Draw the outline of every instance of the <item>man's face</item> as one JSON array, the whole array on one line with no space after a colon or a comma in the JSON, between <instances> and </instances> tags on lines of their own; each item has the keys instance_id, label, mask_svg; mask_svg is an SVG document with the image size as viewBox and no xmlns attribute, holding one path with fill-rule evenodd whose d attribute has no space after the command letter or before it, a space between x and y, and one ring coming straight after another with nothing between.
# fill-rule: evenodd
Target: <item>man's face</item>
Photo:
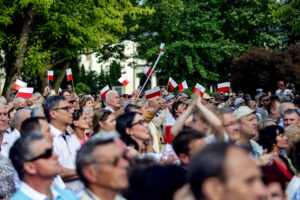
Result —
<instances>
[{"instance_id":1,"label":"man's face","mask_svg":"<svg viewBox=\"0 0 300 200\"><path fill-rule=\"evenodd\" d=\"M284 127L286 127L290 125L294 125L299 126L300 124L299 119L297 114L293 112L294 113L289 114L285 114L284 117Z\"/></svg>"},{"instance_id":2,"label":"man's face","mask_svg":"<svg viewBox=\"0 0 300 200\"><path fill-rule=\"evenodd\" d=\"M65 100L62 101L61 100L57 107L53 109L55 116L55 120L64 124L64 125L68 125L72 124L73 118L73 112L74 112L73 108L70 107L69 103Z\"/></svg>"},{"instance_id":3,"label":"man's face","mask_svg":"<svg viewBox=\"0 0 300 200\"><path fill-rule=\"evenodd\" d=\"M89 167L93 170L93 174L95 175L96 179L94 184L100 187L106 188L110 189L114 191L119 191L127 187L128 185L127 173L127 169L129 165L127 160L122 157L125 152L125 148L121 148L114 142L96 147L93 154L96 159L96 164Z\"/></svg>"},{"instance_id":4,"label":"man's face","mask_svg":"<svg viewBox=\"0 0 300 200\"><path fill-rule=\"evenodd\" d=\"M54 136L50 131L50 127L47 121L46 120L42 120L43 119L39 120L39 121L41 128L41 132L47 141L51 143L53 142L53 138Z\"/></svg>"},{"instance_id":5,"label":"man's face","mask_svg":"<svg viewBox=\"0 0 300 200\"><path fill-rule=\"evenodd\" d=\"M224 128L229 137L229 139L233 141L237 141L240 137L240 128L238 123L233 113L225 113L224 116Z\"/></svg>"},{"instance_id":6,"label":"man's face","mask_svg":"<svg viewBox=\"0 0 300 200\"><path fill-rule=\"evenodd\" d=\"M152 108L157 109L159 105L160 99L160 98L161 97L157 96L153 98L149 101L149 104Z\"/></svg>"},{"instance_id":7,"label":"man's face","mask_svg":"<svg viewBox=\"0 0 300 200\"><path fill-rule=\"evenodd\" d=\"M254 101L250 101L249 104L249 108L253 110L256 110L256 102Z\"/></svg>"},{"instance_id":8,"label":"man's face","mask_svg":"<svg viewBox=\"0 0 300 200\"><path fill-rule=\"evenodd\" d=\"M262 177L261 172L254 162L250 158L247 152L235 147L233 147L228 150L225 161L225 175L226 179L224 185L224 198L222 199L229 200L253 200L260 199L266 195L264 186L261 179Z\"/></svg>"},{"instance_id":9,"label":"man's face","mask_svg":"<svg viewBox=\"0 0 300 200\"><path fill-rule=\"evenodd\" d=\"M63 94L63 95L64 96L69 103L71 100L71 94L68 92L66 90Z\"/></svg>"},{"instance_id":10,"label":"man's face","mask_svg":"<svg viewBox=\"0 0 300 200\"><path fill-rule=\"evenodd\" d=\"M248 115L241 118L239 122L240 130L241 137L247 137L245 138L250 139L254 137L257 133L257 121L256 117L254 113L252 113Z\"/></svg>"},{"instance_id":11,"label":"man's face","mask_svg":"<svg viewBox=\"0 0 300 200\"><path fill-rule=\"evenodd\" d=\"M279 82L278 83L278 88L280 89L284 89L284 83L285 82L281 81Z\"/></svg>"},{"instance_id":12,"label":"man's face","mask_svg":"<svg viewBox=\"0 0 300 200\"><path fill-rule=\"evenodd\" d=\"M222 100L222 102L225 98L225 96L224 92L220 92L222 93L218 93L218 100Z\"/></svg>"},{"instance_id":13,"label":"man's face","mask_svg":"<svg viewBox=\"0 0 300 200\"><path fill-rule=\"evenodd\" d=\"M54 152L52 152L52 155L48 158L41 158L37 160L23 164L25 165L30 163L35 170L33 171L28 172L28 173L32 173L32 175L38 176L42 178L48 179L52 179L57 175L62 172L63 169L61 165L59 164L58 159L58 155ZM48 149L52 149L52 144L48 141L46 139L42 139L32 143L32 148L34 149L35 155L32 157L34 158L41 155L42 154Z\"/></svg>"},{"instance_id":14,"label":"man's face","mask_svg":"<svg viewBox=\"0 0 300 200\"><path fill-rule=\"evenodd\" d=\"M120 98L119 94L114 92L112 93L111 93L108 99L108 102L107 102L110 107L116 111L117 110L121 107Z\"/></svg>"},{"instance_id":15,"label":"man's face","mask_svg":"<svg viewBox=\"0 0 300 200\"><path fill-rule=\"evenodd\" d=\"M15 104L15 109L22 108L26 108L27 105L25 99L21 98L20 97L17 101L16 106Z\"/></svg>"},{"instance_id":16,"label":"man's face","mask_svg":"<svg viewBox=\"0 0 300 200\"><path fill-rule=\"evenodd\" d=\"M270 102L270 97L268 96L266 96L262 98L261 102L262 106L266 108Z\"/></svg>"},{"instance_id":17,"label":"man's face","mask_svg":"<svg viewBox=\"0 0 300 200\"><path fill-rule=\"evenodd\" d=\"M8 120L6 110L4 106L0 104L0 133L5 133L8 127Z\"/></svg>"}]
</instances>

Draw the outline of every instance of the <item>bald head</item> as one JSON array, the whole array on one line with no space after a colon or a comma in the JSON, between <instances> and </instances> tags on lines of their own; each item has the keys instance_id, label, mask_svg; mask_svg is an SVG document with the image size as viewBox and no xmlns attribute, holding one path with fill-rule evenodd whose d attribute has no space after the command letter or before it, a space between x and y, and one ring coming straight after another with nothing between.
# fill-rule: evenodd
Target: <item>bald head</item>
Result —
<instances>
[{"instance_id":1,"label":"bald head","mask_svg":"<svg viewBox=\"0 0 300 200\"><path fill-rule=\"evenodd\" d=\"M21 109L17 111L14 116L13 120L13 124L15 128L19 131L20 131L22 123L28 118L29 118L31 113L30 112L29 110L25 109Z\"/></svg>"}]
</instances>

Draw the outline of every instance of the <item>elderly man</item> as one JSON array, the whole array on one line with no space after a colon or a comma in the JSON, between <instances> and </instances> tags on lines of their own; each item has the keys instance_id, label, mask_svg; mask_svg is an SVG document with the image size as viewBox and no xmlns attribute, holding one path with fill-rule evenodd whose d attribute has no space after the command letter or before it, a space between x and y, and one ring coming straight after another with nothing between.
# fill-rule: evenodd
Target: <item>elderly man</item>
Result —
<instances>
[{"instance_id":1,"label":"elderly man","mask_svg":"<svg viewBox=\"0 0 300 200\"><path fill-rule=\"evenodd\" d=\"M113 112L113 113L120 109L121 108L120 97L118 93L119 92L113 91L112 90L108 92L105 97L105 103L106 107L105 108Z\"/></svg>"},{"instance_id":2,"label":"elderly man","mask_svg":"<svg viewBox=\"0 0 300 200\"><path fill-rule=\"evenodd\" d=\"M251 160L247 151L235 145L226 143L215 143L208 145L202 149L196 154L190 165L190 183L192 191L196 199L207 200L215 199L218 200L230 199L243 200L258 200L265 197L265 189L262 180L262 175L260 170L252 160Z\"/></svg>"},{"instance_id":3,"label":"elderly man","mask_svg":"<svg viewBox=\"0 0 300 200\"><path fill-rule=\"evenodd\" d=\"M283 121L284 119L284 126L285 128L291 125L293 125L300 126L300 115L296 109L289 109L285 111L284 114Z\"/></svg>"},{"instance_id":4,"label":"elderly man","mask_svg":"<svg viewBox=\"0 0 300 200\"><path fill-rule=\"evenodd\" d=\"M24 121L31 116L31 112L29 110L25 109L21 109L17 111L14 116L13 121L14 130L9 134L12 136L16 139L18 139L20 136L20 131L23 121Z\"/></svg>"},{"instance_id":5,"label":"elderly man","mask_svg":"<svg viewBox=\"0 0 300 200\"><path fill-rule=\"evenodd\" d=\"M8 157L9 151L10 148L13 143L12 139L13 139L10 135L6 133L8 126L8 120L5 106L2 104L0 104L0 143L1 145L0 152L2 156Z\"/></svg>"},{"instance_id":6,"label":"elderly man","mask_svg":"<svg viewBox=\"0 0 300 200\"><path fill-rule=\"evenodd\" d=\"M26 108L27 107L26 100L24 98L20 97L16 97L14 101L14 107L15 109Z\"/></svg>"},{"instance_id":7,"label":"elderly man","mask_svg":"<svg viewBox=\"0 0 300 200\"><path fill-rule=\"evenodd\" d=\"M282 95L292 94L293 91L289 89L286 89L283 81L278 81L278 88L275 93L275 94L279 96Z\"/></svg>"},{"instance_id":8,"label":"elderly man","mask_svg":"<svg viewBox=\"0 0 300 200\"><path fill-rule=\"evenodd\" d=\"M121 197L117 197L119 193L128 186L127 171L129 165L125 157L126 148L119 144L120 140L108 137L102 135L108 135L111 133L107 131L107 134L97 134L91 138L88 142L84 144L77 154L76 164L76 168L79 176L82 181L85 185L86 189L81 199L84 200L97 200L95 199L111 200L122 199Z\"/></svg>"},{"instance_id":9,"label":"elderly man","mask_svg":"<svg viewBox=\"0 0 300 200\"><path fill-rule=\"evenodd\" d=\"M231 141L235 141L239 140L240 136L240 128L238 123L233 113L233 110L231 108L225 107L221 109L221 113L223 114L224 119L224 123L223 125L224 129L228 136Z\"/></svg>"},{"instance_id":10,"label":"elderly man","mask_svg":"<svg viewBox=\"0 0 300 200\"><path fill-rule=\"evenodd\" d=\"M17 171L20 178L23 182L22 182L19 190L13 195L12 200L27 199L44 199L75 200L78 198L72 192L67 190L51 187L52 181L63 169L59 163L57 154L53 152L52 144L45 140L41 133L37 132L33 132L28 135L17 140L12 147L10 153L10 158L14 167Z\"/></svg>"},{"instance_id":11,"label":"elderly man","mask_svg":"<svg viewBox=\"0 0 300 200\"><path fill-rule=\"evenodd\" d=\"M81 146L76 137L67 130L68 125L72 124L73 118L73 114L74 110L70 106L67 100L62 96L51 96L43 104L45 116L50 123L50 132L54 135L53 144L54 150L58 155L58 159L60 163L63 167L63 170L60 174L66 185L66 187L79 194L83 191L83 186L79 180L75 168L75 160L77 151Z\"/></svg>"}]
</instances>

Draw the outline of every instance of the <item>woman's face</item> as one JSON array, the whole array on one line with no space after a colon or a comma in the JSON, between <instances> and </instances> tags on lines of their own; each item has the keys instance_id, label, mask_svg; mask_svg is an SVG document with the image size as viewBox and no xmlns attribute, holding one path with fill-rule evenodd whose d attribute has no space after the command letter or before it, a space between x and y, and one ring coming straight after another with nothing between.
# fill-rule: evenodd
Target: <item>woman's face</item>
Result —
<instances>
[{"instance_id":1,"label":"woman's face","mask_svg":"<svg viewBox=\"0 0 300 200\"><path fill-rule=\"evenodd\" d=\"M137 114L136 114L133 121L132 122L132 127L130 128L128 128L128 132L127 132L133 139L137 140L146 141L150 139L149 131L148 129L148 125L142 116L143 115Z\"/></svg>"},{"instance_id":2,"label":"woman's face","mask_svg":"<svg viewBox=\"0 0 300 200\"><path fill-rule=\"evenodd\" d=\"M101 129L105 131L114 131L116 128L116 120L114 114L110 114L106 120L98 123L100 123L100 125Z\"/></svg>"},{"instance_id":3,"label":"woman's face","mask_svg":"<svg viewBox=\"0 0 300 200\"><path fill-rule=\"evenodd\" d=\"M182 114L185 110L185 105L184 104L180 104L178 107L178 109L176 111L177 115L178 115Z\"/></svg>"},{"instance_id":4,"label":"woman's face","mask_svg":"<svg viewBox=\"0 0 300 200\"><path fill-rule=\"evenodd\" d=\"M287 146L287 138L285 134L283 133L279 133L279 130L277 130L276 142L277 142L276 146L280 149L285 149Z\"/></svg>"},{"instance_id":5,"label":"woman's face","mask_svg":"<svg viewBox=\"0 0 300 200\"><path fill-rule=\"evenodd\" d=\"M79 119L74 121L73 123L76 125L74 126L82 129L89 129L88 120L86 116L85 115L81 115Z\"/></svg>"},{"instance_id":6,"label":"woman's face","mask_svg":"<svg viewBox=\"0 0 300 200\"><path fill-rule=\"evenodd\" d=\"M93 108L93 105L92 100L88 100L90 101L87 101L85 105L84 104L83 108L87 108L88 107Z\"/></svg>"}]
</instances>

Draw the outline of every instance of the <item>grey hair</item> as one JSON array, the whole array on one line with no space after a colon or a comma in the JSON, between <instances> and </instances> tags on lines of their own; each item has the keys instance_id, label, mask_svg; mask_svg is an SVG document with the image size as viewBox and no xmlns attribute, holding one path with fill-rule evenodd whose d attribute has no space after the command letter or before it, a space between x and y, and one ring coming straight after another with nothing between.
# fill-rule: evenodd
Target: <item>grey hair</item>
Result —
<instances>
[{"instance_id":1,"label":"grey hair","mask_svg":"<svg viewBox=\"0 0 300 200\"><path fill-rule=\"evenodd\" d=\"M7 103L7 99L6 101L5 97L0 97L0 103L6 105Z\"/></svg>"},{"instance_id":2,"label":"grey hair","mask_svg":"<svg viewBox=\"0 0 300 200\"><path fill-rule=\"evenodd\" d=\"M42 96L41 93L37 92L35 92L35 94L34 92L32 96L35 97L41 97Z\"/></svg>"},{"instance_id":3,"label":"grey hair","mask_svg":"<svg viewBox=\"0 0 300 200\"><path fill-rule=\"evenodd\" d=\"M88 181L84 175L83 173L83 169L87 166L91 165L93 163L97 160L98 160L99 154L95 155L94 152L94 151L97 146L107 144L113 142L113 140L114 136L110 137L102 137L102 135L106 135L107 132L103 132L100 134L98 133L95 135L82 146L78 152L76 156L76 170L78 175L80 179L86 186L88 185Z\"/></svg>"},{"instance_id":4,"label":"grey hair","mask_svg":"<svg viewBox=\"0 0 300 200\"><path fill-rule=\"evenodd\" d=\"M32 159L35 154L35 149L31 148L32 143L36 142L36 141L44 139L44 138L41 132L37 131L33 131L26 135L27 136L22 136L18 139L16 141L11 148L9 153L9 157L21 180L24 180L24 177L26 173L23 166L25 162L31 159Z\"/></svg>"},{"instance_id":5,"label":"grey hair","mask_svg":"<svg viewBox=\"0 0 300 200\"><path fill-rule=\"evenodd\" d=\"M44 115L41 111L40 109L43 108L42 105L43 104L39 104L39 105L34 106L31 111L31 117L43 117Z\"/></svg>"},{"instance_id":6,"label":"grey hair","mask_svg":"<svg viewBox=\"0 0 300 200\"><path fill-rule=\"evenodd\" d=\"M220 109L220 110L222 114L226 114L233 113L233 109L230 107L224 107Z\"/></svg>"},{"instance_id":7,"label":"grey hair","mask_svg":"<svg viewBox=\"0 0 300 200\"><path fill-rule=\"evenodd\" d=\"M83 108L83 113L84 115L88 115L93 112L93 108L88 107L84 109Z\"/></svg>"},{"instance_id":8,"label":"grey hair","mask_svg":"<svg viewBox=\"0 0 300 200\"><path fill-rule=\"evenodd\" d=\"M286 115L287 113L287 115L291 114L296 113L298 117L298 120L300 120L300 114L297 109L289 109L284 111L284 115Z\"/></svg>"},{"instance_id":9,"label":"grey hair","mask_svg":"<svg viewBox=\"0 0 300 200\"><path fill-rule=\"evenodd\" d=\"M282 118L284 114L284 110L285 111L287 106L292 104L293 106L293 103L287 102L283 103L281 103L278 108L278 111Z\"/></svg>"},{"instance_id":10,"label":"grey hair","mask_svg":"<svg viewBox=\"0 0 300 200\"><path fill-rule=\"evenodd\" d=\"M14 100L14 104L18 104L17 103L19 99L25 99L21 97L16 97Z\"/></svg>"},{"instance_id":11,"label":"grey hair","mask_svg":"<svg viewBox=\"0 0 300 200\"><path fill-rule=\"evenodd\" d=\"M112 93L115 93L119 95L119 93L117 91L111 90L108 92L107 93L105 97L105 103L107 103L107 101Z\"/></svg>"},{"instance_id":12,"label":"grey hair","mask_svg":"<svg viewBox=\"0 0 300 200\"><path fill-rule=\"evenodd\" d=\"M14 127L17 127L19 124L21 119L25 114L26 112L30 113L30 111L26 109L22 109L18 110L15 114L13 119L13 123Z\"/></svg>"}]
</instances>

